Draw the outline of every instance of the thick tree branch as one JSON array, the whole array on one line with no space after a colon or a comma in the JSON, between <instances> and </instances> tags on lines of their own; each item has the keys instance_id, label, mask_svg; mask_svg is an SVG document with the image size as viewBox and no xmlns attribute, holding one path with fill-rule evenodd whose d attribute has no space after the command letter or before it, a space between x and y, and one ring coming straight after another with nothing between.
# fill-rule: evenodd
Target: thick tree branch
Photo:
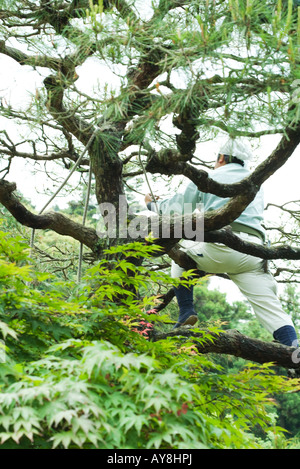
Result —
<instances>
[{"instance_id":1,"label":"thick tree branch","mask_svg":"<svg viewBox=\"0 0 300 469\"><path fill-rule=\"evenodd\" d=\"M300 123L287 129L276 148L269 157L264 160L248 177L238 183L228 184L224 184L218 183L210 178L207 172L196 168L185 161L185 157L175 150L165 150L159 153L152 151L147 162L146 169L151 173L158 173L168 175L177 175L181 174L193 181L200 191L212 193L221 197L231 197L247 193L249 196L249 203L253 200L253 196L264 182L281 167L283 166L296 149L300 142Z\"/></svg>"},{"instance_id":2,"label":"thick tree branch","mask_svg":"<svg viewBox=\"0 0 300 469\"><path fill-rule=\"evenodd\" d=\"M274 247L268 247L260 244L250 243L245 241L233 233L230 226L226 226L225 228L213 230L204 231L204 242L211 243L222 243L235 250L267 260L275 259L300 260L300 249L289 245L281 245ZM170 222L170 236L167 238L160 238L154 241L163 247L165 252L173 254L172 250L181 239L187 239L192 240L192 237L186 237L184 233L182 238L176 238L175 227L177 224ZM195 234L194 239L196 238L196 229L199 224L197 221L197 215L193 215L190 217L192 230ZM209 213L211 226L215 223L214 219L216 216L216 224L218 224L218 218L216 214L219 211L213 211ZM189 268L195 268L191 262L188 262ZM206 224L206 216L204 216L204 227Z\"/></svg>"},{"instance_id":3,"label":"thick tree branch","mask_svg":"<svg viewBox=\"0 0 300 469\"><path fill-rule=\"evenodd\" d=\"M229 228L225 227L224 229L217 231L212 231L205 234L204 238L208 240L213 243L221 242L234 249L240 252L258 257L262 259L279 259L300 260L300 249L289 245L282 245L274 247L268 247L258 244L250 243L246 242L238 236L237 236L232 232L230 226Z\"/></svg>"},{"instance_id":4,"label":"thick tree branch","mask_svg":"<svg viewBox=\"0 0 300 469\"><path fill-rule=\"evenodd\" d=\"M15 219L23 225L35 229L50 229L61 235L69 236L77 240L95 252L97 248L97 243L99 239L94 229L82 225L71 220L62 214L55 212L50 212L40 215L35 215L26 208L13 193L16 189L16 184L4 180L0 180L0 203L13 215Z\"/></svg>"},{"instance_id":5,"label":"thick tree branch","mask_svg":"<svg viewBox=\"0 0 300 469\"><path fill-rule=\"evenodd\" d=\"M70 236L79 241L94 251L96 245L99 240L95 230L83 226L56 212L52 212L41 215L35 215L26 208L13 193L16 189L16 185L5 180L0 180L0 201L14 217L17 221L26 226L36 229L51 229L60 234ZM256 244L246 242L237 236L233 234L230 227L219 230L212 230L204 233L204 242L217 242L222 243L238 251L253 255L265 259L292 259L296 260L300 259L300 249L290 246L279 246L272 248ZM185 269L196 269L195 263L184 253L176 245L180 239L175 239L174 223L170 222L170 237L156 240L156 243L161 245L171 258ZM196 229L198 222L195 214L191 218L192 222L191 226L196 235ZM163 220L159 219L155 221L161 228ZM210 222L213 226L213 217ZM149 232L152 230L150 224ZM213 212L209 212L210 217Z\"/></svg>"},{"instance_id":6,"label":"thick tree branch","mask_svg":"<svg viewBox=\"0 0 300 469\"><path fill-rule=\"evenodd\" d=\"M300 358L298 358L298 353L300 356L300 350L294 347L289 347L278 343L270 342L266 342L245 336L236 330L223 331L219 333L215 333L208 331L202 331L189 327L182 327L169 332L163 333L154 332L152 336L153 341L163 340L169 338L183 337L190 341L194 342L199 353L204 354L209 353L226 354L252 361L260 364L267 363L274 363L274 365L289 369L300 370ZM206 341L202 344L200 340L203 336L203 332L211 335L212 341Z\"/></svg>"},{"instance_id":7,"label":"thick tree branch","mask_svg":"<svg viewBox=\"0 0 300 469\"><path fill-rule=\"evenodd\" d=\"M186 158L180 152L172 149L168 150L167 149L159 152L152 151L147 162L146 169L149 172L153 174L158 173L166 175L182 175L188 178L203 192L209 192L221 197L232 197L246 192L254 191L255 194L258 188L252 187L249 178L237 183L229 184L225 184L219 183L213 180L206 171L198 169L185 161L182 161Z\"/></svg>"}]
</instances>

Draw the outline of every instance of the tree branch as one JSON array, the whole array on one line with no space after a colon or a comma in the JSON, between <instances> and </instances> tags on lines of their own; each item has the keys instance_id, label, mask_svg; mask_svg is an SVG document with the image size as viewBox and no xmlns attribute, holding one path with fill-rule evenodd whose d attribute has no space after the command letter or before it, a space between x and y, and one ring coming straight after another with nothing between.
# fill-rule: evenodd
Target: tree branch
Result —
<instances>
[{"instance_id":1,"label":"tree branch","mask_svg":"<svg viewBox=\"0 0 300 469\"><path fill-rule=\"evenodd\" d=\"M230 197L237 196L246 192L249 196L249 204L253 197L263 183L282 166L284 165L289 158L294 152L300 142L300 123L287 129L276 148L269 157L264 160L248 177L239 182L231 184L224 184L218 183L209 177L207 172L196 168L185 161L185 157L175 150L165 150L158 153L153 150L150 155L145 169L151 173L158 173L168 175L176 175L181 174L190 179L197 186L200 191L214 194L221 197Z\"/></svg>"},{"instance_id":2,"label":"tree branch","mask_svg":"<svg viewBox=\"0 0 300 469\"><path fill-rule=\"evenodd\" d=\"M35 229L50 229L61 235L70 236L91 249L95 253L99 239L95 230L91 228L82 225L71 220L62 214L55 212L49 212L45 214L39 215L34 214L25 207L13 193L16 189L16 184L4 180L0 180L0 201L9 212L13 215L15 219L23 225Z\"/></svg>"},{"instance_id":3,"label":"tree branch","mask_svg":"<svg viewBox=\"0 0 300 469\"><path fill-rule=\"evenodd\" d=\"M274 363L274 365L289 369L300 370L300 358L298 358L299 349L272 342L267 342L245 336L236 330L231 330L214 333L210 331L202 331L186 326L165 333L153 332L152 337L153 342L170 338L183 337L194 342L199 353L204 354L209 353L226 354L252 361L260 364L267 363ZM200 342L205 332L211 335L212 341Z\"/></svg>"},{"instance_id":4,"label":"tree branch","mask_svg":"<svg viewBox=\"0 0 300 469\"><path fill-rule=\"evenodd\" d=\"M75 136L79 141L85 145L87 144L91 137L93 132L93 128L88 123L74 115L72 111L66 109L63 104L64 88L64 83L57 77L52 75L47 77L44 81L48 96L48 101L47 106L49 111L55 120L61 124L63 128Z\"/></svg>"},{"instance_id":5,"label":"tree branch","mask_svg":"<svg viewBox=\"0 0 300 469\"><path fill-rule=\"evenodd\" d=\"M52 153L49 155L45 155L23 152L21 152L14 149L10 149L6 150L7 149L0 148L0 154L7 155L13 157L18 157L27 159L31 159L37 161L50 161L64 159L69 159L75 163L78 158L78 154L75 152L73 153L68 150L62 150L57 153ZM81 164L86 166L89 162L88 159L84 159Z\"/></svg>"},{"instance_id":6,"label":"tree branch","mask_svg":"<svg viewBox=\"0 0 300 469\"><path fill-rule=\"evenodd\" d=\"M5 45L5 41L1 40L0 43L0 53L4 54L10 57L16 61L21 65L29 65L33 67L46 67L57 71L61 70L63 64L63 60L44 55L38 56L31 56L19 50Z\"/></svg>"},{"instance_id":7,"label":"tree branch","mask_svg":"<svg viewBox=\"0 0 300 469\"><path fill-rule=\"evenodd\" d=\"M35 215L26 208L13 193L16 189L16 184L2 179L0 182L0 201L14 217L17 221L26 226L36 229L51 229L60 234L70 236L79 241L94 251L97 243L99 239L95 230L74 222L63 215L55 212L51 212L41 215ZM300 249L290 246L279 246L271 248L256 244L246 242L237 236L233 234L230 227L219 230L212 230L204 233L204 241L222 243L238 251L265 259L292 259L296 260L300 259ZM179 240L175 238L175 227L170 218L170 235L167 239L163 238L154 241L158 244L161 245L171 258L185 269L196 269L195 263L184 253L176 246ZM194 214L191 218L192 222L191 226L196 235L197 220ZM209 212L208 217L212 217L211 222L213 226L214 212ZM161 229L162 223L162 218L155 221Z\"/></svg>"},{"instance_id":8,"label":"tree branch","mask_svg":"<svg viewBox=\"0 0 300 469\"><path fill-rule=\"evenodd\" d=\"M230 197L251 191L251 183L248 177L238 183L226 184L219 183L213 180L206 171L198 169L183 160L186 158L178 151L171 149L170 150L166 149L159 152L151 151L146 166L147 171L153 174L158 173L166 175L183 175L189 179L203 192L208 192L221 197ZM252 186L252 190L257 191L256 187Z\"/></svg>"},{"instance_id":9,"label":"tree branch","mask_svg":"<svg viewBox=\"0 0 300 469\"><path fill-rule=\"evenodd\" d=\"M230 226L227 226L221 229L204 231L204 242L211 243L221 243L237 251L268 260L275 259L300 260L300 249L289 245L281 245L274 247L268 247L260 244L250 243L245 241L233 233ZM154 241L155 243L163 247L165 252L175 255L172 250L180 240L180 239L175 237L175 223L170 222L170 236L167 238L160 238ZM190 237L186 237L184 233L181 239L184 239L192 240L196 238L197 218L197 214L190 217L192 230L195 234L194 238ZM215 215L218 211L211 211L208 216L212 218L210 221L213 226ZM187 268L191 269L195 268L190 261ZM206 216L204 216L204 227L206 224ZM186 262L184 259L182 262ZM216 223L218 223L218 218Z\"/></svg>"}]
</instances>

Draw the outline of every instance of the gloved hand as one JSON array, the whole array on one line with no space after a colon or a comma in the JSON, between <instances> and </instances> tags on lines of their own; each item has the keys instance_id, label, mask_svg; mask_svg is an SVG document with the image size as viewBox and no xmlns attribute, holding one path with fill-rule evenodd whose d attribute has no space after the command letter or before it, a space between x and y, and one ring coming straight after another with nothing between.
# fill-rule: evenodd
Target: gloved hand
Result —
<instances>
[{"instance_id":1,"label":"gloved hand","mask_svg":"<svg viewBox=\"0 0 300 469\"><path fill-rule=\"evenodd\" d=\"M145 195L145 203L146 205L151 202L153 202L153 198L151 194L149 193ZM155 196L155 198L157 201L160 197L159 196Z\"/></svg>"}]
</instances>

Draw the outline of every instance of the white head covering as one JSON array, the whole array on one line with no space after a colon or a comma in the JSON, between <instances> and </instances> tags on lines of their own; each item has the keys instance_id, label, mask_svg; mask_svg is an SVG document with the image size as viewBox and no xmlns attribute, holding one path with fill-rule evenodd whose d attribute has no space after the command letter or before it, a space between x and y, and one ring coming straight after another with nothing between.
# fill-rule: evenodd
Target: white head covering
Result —
<instances>
[{"instance_id":1,"label":"white head covering","mask_svg":"<svg viewBox=\"0 0 300 469\"><path fill-rule=\"evenodd\" d=\"M235 157L243 161L250 161L253 159L253 155L251 151L250 147L247 142L240 138L238 139L230 139L225 142L220 148L219 150L219 154L223 154Z\"/></svg>"}]
</instances>

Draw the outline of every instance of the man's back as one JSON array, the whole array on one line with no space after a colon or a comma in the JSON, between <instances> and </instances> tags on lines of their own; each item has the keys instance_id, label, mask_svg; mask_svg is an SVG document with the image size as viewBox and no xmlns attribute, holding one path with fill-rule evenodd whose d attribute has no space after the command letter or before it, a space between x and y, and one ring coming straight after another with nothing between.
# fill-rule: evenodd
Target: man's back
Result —
<instances>
[{"instance_id":1,"label":"man's back","mask_svg":"<svg viewBox=\"0 0 300 469\"><path fill-rule=\"evenodd\" d=\"M216 210L222 207L230 199L220 197L212 194L199 191L195 184L191 182L186 187L183 193L179 193L169 199L161 201L157 201L155 208L153 201L151 205L151 209L155 210L157 206L160 213L165 214L176 213L180 214L192 212L196 209L198 205L202 203L204 212ZM248 227L259 232L264 240L265 232L262 226L263 221L264 203L263 191L261 188L255 198L246 208L241 215L234 221L243 227ZM236 163L230 163L213 170L209 174L210 177L219 183L230 184L238 182L247 177L251 173L246 168Z\"/></svg>"},{"instance_id":2,"label":"man's back","mask_svg":"<svg viewBox=\"0 0 300 469\"><path fill-rule=\"evenodd\" d=\"M260 232L264 239L265 235L265 232L262 226L263 221L264 203L263 189L260 189L255 198L246 208L240 216L236 220L236 222L254 229ZM235 163L231 163L218 168L210 172L209 176L217 182L225 184L230 184L238 182L250 175L250 172L244 167ZM203 204L204 211L216 210L225 205L230 198L224 198L208 193L200 192L199 199Z\"/></svg>"}]
</instances>

